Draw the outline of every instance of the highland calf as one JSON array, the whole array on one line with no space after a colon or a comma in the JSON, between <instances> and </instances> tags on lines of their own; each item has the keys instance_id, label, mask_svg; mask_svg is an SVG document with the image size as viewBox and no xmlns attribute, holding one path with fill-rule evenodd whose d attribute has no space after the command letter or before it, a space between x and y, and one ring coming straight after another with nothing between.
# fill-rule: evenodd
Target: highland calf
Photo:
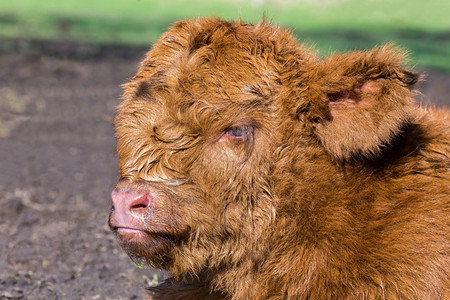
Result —
<instances>
[{"instance_id":1,"label":"highland calf","mask_svg":"<svg viewBox=\"0 0 450 300\"><path fill-rule=\"evenodd\" d=\"M109 222L122 247L136 261L168 270L173 277L152 290L154 299L449 299L450 246L449 153L450 145L448 112L442 109L416 107L413 98L418 75L405 69L402 51L390 46L362 52L352 52L321 59L311 50L300 45L289 32L264 22L254 25L211 19L177 22L154 46L142 63L136 76L127 85L115 121L121 179L112 193L113 207Z\"/></svg>"}]
</instances>

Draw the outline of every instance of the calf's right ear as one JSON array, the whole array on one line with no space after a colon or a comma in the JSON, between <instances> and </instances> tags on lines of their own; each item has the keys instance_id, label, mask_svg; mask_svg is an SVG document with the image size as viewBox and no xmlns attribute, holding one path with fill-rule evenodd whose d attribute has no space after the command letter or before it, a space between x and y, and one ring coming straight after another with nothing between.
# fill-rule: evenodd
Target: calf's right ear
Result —
<instances>
[{"instance_id":1,"label":"calf's right ear","mask_svg":"<svg viewBox=\"0 0 450 300\"><path fill-rule=\"evenodd\" d=\"M318 64L318 68L309 79L314 83L308 92L312 93L311 101L317 101L322 104L321 118L317 118L318 122L314 129L316 135L329 154L337 160L343 161L359 157L371 158L380 154L384 146L388 145L402 130L411 120L411 112L414 107L413 86L420 79L417 74L403 68L404 54L397 49L387 46L375 50L364 52L354 52L332 56Z\"/></svg>"}]
</instances>

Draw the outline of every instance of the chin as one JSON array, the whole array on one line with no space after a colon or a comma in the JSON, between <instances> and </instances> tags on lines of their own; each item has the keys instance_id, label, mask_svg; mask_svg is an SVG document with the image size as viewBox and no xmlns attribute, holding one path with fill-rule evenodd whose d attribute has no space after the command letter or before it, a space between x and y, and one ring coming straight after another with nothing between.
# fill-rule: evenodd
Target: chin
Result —
<instances>
[{"instance_id":1,"label":"chin","mask_svg":"<svg viewBox=\"0 0 450 300\"><path fill-rule=\"evenodd\" d=\"M135 229L127 229L119 228L113 230L120 245L135 263L140 265L144 264L150 266L165 269L171 260L170 257L175 244L175 242L173 238L166 234L156 233L152 233Z\"/></svg>"}]
</instances>

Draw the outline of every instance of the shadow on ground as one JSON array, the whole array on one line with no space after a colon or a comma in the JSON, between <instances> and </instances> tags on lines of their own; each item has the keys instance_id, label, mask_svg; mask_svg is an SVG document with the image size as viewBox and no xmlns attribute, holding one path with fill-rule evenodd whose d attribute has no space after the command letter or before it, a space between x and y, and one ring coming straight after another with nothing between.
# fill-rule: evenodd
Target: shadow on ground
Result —
<instances>
[{"instance_id":1,"label":"shadow on ground","mask_svg":"<svg viewBox=\"0 0 450 300\"><path fill-rule=\"evenodd\" d=\"M117 159L114 153L115 141L113 137L112 121L115 109L120 97L120 85L128 80L135 72L146 49L121 47L92 48L80 45L53 45L27 41L10 42L9 50L0 51L0 232L0 299L141 299L145 297L145 286L153 284L163 274L156 270L136 268L118 246L106 224L110 204L109 195L117 178ZM450 92L450 77L444 73L428 72L427 81L423 82L421 102L449 105L447 96Z\"/></svg>"}]
</instances>

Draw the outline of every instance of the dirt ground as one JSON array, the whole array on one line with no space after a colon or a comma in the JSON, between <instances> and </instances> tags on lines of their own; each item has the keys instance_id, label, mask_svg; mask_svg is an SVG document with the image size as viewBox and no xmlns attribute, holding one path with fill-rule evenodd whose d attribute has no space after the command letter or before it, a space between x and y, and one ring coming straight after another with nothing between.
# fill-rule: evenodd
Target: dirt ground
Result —
<instances>
[{"instance_id":1,"label":"dirt ground","mask_svg":"<svg viewBox=\"0 0 450 300\"><path fill-rule=\"evenodd\" d=\"M118 177L112 121L121 90L120 85L128 80L136 70L145 50L141 48L93 48L62 44L46 45L35 42L32 46L9 41L7 47L0 48L0 299L144 299L146 294L145 287L154 284L165 275L160 271L151 269L137 269L121 250L107 227L107 218L110 207L109 195ZM426 81L422 83L422 95L418 101L449 106L450 75L427 71Z\"/></svg>"}]
</instances>

